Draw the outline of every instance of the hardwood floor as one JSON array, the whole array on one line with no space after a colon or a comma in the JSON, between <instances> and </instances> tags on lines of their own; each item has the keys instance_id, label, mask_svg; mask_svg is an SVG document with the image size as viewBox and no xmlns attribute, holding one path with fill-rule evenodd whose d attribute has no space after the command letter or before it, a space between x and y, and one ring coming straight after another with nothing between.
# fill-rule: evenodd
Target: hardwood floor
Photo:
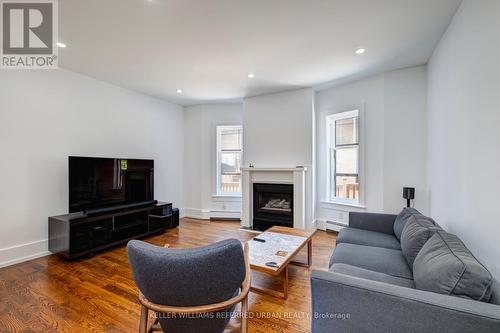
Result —
<instances>
[{"instance_id":1,"label":"hardwood floor","mask_svg":"<svg viewBox=\"0 0 500 333\"><path fill-rule=\"evenodd\" d=\"M5 268L0 269L0 332L137 332L139 321L139 304L137 300L137 290L131 275L124 245L114 249L96 254L93 258L70 262L64 260L58 256L48 256ZM278 298L250 293L249 300L250 319L248 332L309 332L311 307L310 290L310 270L302 267L289 266L289 297L286 301ZM145 239L145 241L162 246L168 242L172 248L192 247L204 245L228 238L236 238L244 241L252 238L253 234L239 229L239 223L228 221L201 221L190 219L182 219L179 228L167 231L163 234ZM313 265L310 269L327 269L329 256L335 244L335 234L318 231L313 239ZM280 282L260 273L252 272L252 283L269 288L280 288ZM228 331L239 332L239 320L234 319ZM306 260L306 250L298 255L298 260Z\"/></svg>"}]
</instances>

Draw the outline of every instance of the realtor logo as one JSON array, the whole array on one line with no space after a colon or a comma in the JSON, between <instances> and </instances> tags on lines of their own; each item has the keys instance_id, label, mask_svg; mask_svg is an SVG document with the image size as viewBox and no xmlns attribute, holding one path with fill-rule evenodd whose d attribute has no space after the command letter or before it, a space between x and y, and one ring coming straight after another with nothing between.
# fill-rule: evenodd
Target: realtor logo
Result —
<instances>
[{"instance_id":1,"label":"realtor logo","mask_svg":"<svg viewBox=\"0 0 500 333\"><path fill-rule=\"evenodd\" d=\"M54 45L57 40L57 0L24 1L2 0L1 3L2 34L1 67L3 69L46 69L57 68L58 62L57 49Z\"/></svg>"}]
</instances>

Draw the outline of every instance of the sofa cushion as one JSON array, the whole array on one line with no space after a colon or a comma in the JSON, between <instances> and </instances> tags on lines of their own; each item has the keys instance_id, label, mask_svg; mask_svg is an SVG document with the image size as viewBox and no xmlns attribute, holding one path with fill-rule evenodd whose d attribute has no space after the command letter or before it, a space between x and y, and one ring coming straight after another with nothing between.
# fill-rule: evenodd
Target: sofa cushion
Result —
<instances>
[{"instance_id":1,"label":"sofa cushion","mask_svg":"<svg viewBox=\"0 0 500 333\"><path fill-rule=\"evenodd\" d=\"M337 244L344 243L372 246L392 249L401 250L400 244L395 236L383 233L368 230L352 228L342 228L338 234L336 241Z\"/></svg>"},{"instance_id":2,"label":"sofa cushion","mask_svg":"<svg viewBox=\"0 0 500 333\"><path fill-rule=\"evenodd\" d=\"M412 274L404 257L402 251L377 247L368 246L345 243L341 243L336 246L330 261L330 268L333 264L342 263L394 276L409 279L413 278Z\"/></svg>"},{"instance_id":3,"label":"sofa cushion","mask_svg":"<svg viewBox=\"0 0 500 333\"><path fill-rule=\"evenodd\" d=\"M413 269L413 263L420 250L428 240L439 228L435 224L432 219L426 217L420 214L419 215L413 214L408 218L401 235L401 248L410 268Z\"/></svg>"},{"instance_id":4,"label":"sofa cushion","mask_svg":"<svg viewBox=\"0 0 500 333\"><path fill-rule=\"evenodd\" d=\"M494 277L493 279L492 288L492 292L490 300L490 303L498 305L500 305L500 283Z\"/></svg>"},{"instance_id":5,"label":"sofa cushion","mask_svg":"<svg viewBox=\"0 0 500 333\"><path fill-rule=\"evenodd\" d=\"M404 227L409 218L414 215L421 215L421 213L417 210L413 208L403 208L403 209L398 215L393 225L393 230L395 235L398 240L401 240L401 235Z\"/></svg>"},{"instance_id":6,"label":"sofa cushion","mask_svg":"<svg viewBox=\"0 0 500 333\"><path fill-rule=\"evenodd\" d=\"M419 289L443 294L452 295L487 302L491 299L493 278L489 271L476 259L457 236L441 231L437 231L428 241L423 247L415 260L414 267L414 277L416 288Z\"/></svg>"},{"instance_id":7,"label":"sofa cushion","mask_svg":"<svg viewBox=\"0 0 500 333\"><path fill-rule=\"evenodd\" d=\"M361 278L390 284L405 287L411 288L415 288L413 280L389 275L383 273L377 272L354 266L342 263L338 263L331 266L330 271L347 275Z\"/></svg>"}]
</instances>

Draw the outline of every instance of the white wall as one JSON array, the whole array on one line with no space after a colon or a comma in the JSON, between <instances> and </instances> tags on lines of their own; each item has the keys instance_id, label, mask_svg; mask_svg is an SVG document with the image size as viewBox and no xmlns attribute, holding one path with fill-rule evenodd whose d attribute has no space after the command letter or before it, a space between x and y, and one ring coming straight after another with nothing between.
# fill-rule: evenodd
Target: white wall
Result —
<instances>
[{"instance_id":1,"label":"white wall","mask_svg":"<svg viewBox=\"0 0 500 333\"><path fill-rule=\"evenodd\" d=\"M498 191L500 184L498 173L500 162L499 146L500 142L500 80L500 44L497 39L500 28L500 0L465 0L461 6L429 62L428 82L428 129L429 133L428 148L428 165L431 215L447 230L458 235L471 250L473 254L487 266L497 278L500 278L500 212L498 208Z\"/></svg>"},{"instance_id":2,"label":"white wall","mask_svg":"<svg viewBox=\"0 0 500 333\"><path fill-rule=\"evenodd\" d=\"M242 125L242 119L243 107L241 103L230 104L198 105L185 108L185 124L184 129L185 151L185 204L184 215L197 218L224 217L237 218L241 217L241 197L225 198L216 196L216 125Z\"/></svg>"},{"instance_id":3,"label":"white wall","mask_svg":"<svg viewBox=\"0 0 500 333\"><path fill-rule=\"evenodd\" d=\"M348 211L362 211L396 213L405 205L402 195L402 186L415 186L417 191L415 203L415 207L423 212L427 212L426 176L425 171L426 149L426 66L419 66L385 73L340 86L317 92L316 97L316 135L317 171L316 175L317 201L316 218L320 221L328 220L345 224L348 222ZM361 189L364 208L357 208L327 203L326 136L326 115L355 109L360 110L361 118L360 124L361 130L361 158L363 162L360 171L365 187Z\"/></svg>"},{"instance_id":4,"label":"white wall","mask_svg":"<svg viewBox=\"0 0 500 333\"><path fill-rule=\"evenodd\" d=\"M306 177L306 222L307 229L312 227L314 207L314 165L315 161L314 150L314 135L315 131L314 114L314 94L311 88L305 88L296 90L245 98L243 104L244 143L243 163L246 167L251 163L256 167L286 167L305 166L309 167Z\"/></svg>"},{"instance_id":5,"label":"white wall","mask_svg":"<svg viewBox=\"0 0 500 333\"><path fill-rule=\"evenodd\" d=\"M247 167L249 162L258 167L287 167L301 165L308 166L312 165L313 157L312 143L313 137L313 93L311 88L302 89L253 97L244 99L244 162Z\"/></svg>"},{"instance_id":6,"label":"white wall","mask_svg":"<svg viewBox=\"0 0 500 333\"><path fill-rule=\"evenodd\" d=\"M47 216L68 213L67 155L102 156L111 156L135 158L150 158L155 160L155 199L173 202L175 206L183 207L183 107L124 89L65 70L61 69L48 71L1 71L0 76L0 155L2 159L0 166L0 266L27 257L43 254L47 251Z\"/></svg>"},{"instance_id":7,"label":"white wall","mask_svg":"<svg viewBox=\"0 0 500 333\"><path fill-rule=\"evenodd\" d=\"M399 212L405 203L402 197L402 186L416 187L415 200L415 208L424 213L428 213L428 202L426 166L427 152L427 66L419 66L386 73L384 77L384 146L383 211L391 213Z\"/></svg>"}]
</instances>

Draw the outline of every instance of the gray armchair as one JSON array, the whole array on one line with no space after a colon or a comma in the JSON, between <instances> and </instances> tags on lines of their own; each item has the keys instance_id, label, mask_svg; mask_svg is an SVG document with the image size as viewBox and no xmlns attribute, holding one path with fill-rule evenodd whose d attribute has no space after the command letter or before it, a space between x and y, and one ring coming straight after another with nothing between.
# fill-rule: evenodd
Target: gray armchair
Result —
<instances>
[{"instance_id":1,"label":"gray armchair","mask_svg":"<svg viewBox=\"0 0 500 333\"><path fill-rule=\"evenodd\" d=\"M229 239L204 247L185 249L171 249L158 247L141 241L134 240L129 242L127 246L129 259L135 281L139 289L139 299L141 303L141 318L139 332L144 333L152 329L147 329L148 310L154 311L164 332L173 332L186 333L195 332L218 333L223 332L234 312L235 304L242 302L242 331L246 332L246 326L247 298L250 285L250 269L248 261L248 250L246 244L244 251L241 243L235 239Z\"/></svg>"}]
</instances>

